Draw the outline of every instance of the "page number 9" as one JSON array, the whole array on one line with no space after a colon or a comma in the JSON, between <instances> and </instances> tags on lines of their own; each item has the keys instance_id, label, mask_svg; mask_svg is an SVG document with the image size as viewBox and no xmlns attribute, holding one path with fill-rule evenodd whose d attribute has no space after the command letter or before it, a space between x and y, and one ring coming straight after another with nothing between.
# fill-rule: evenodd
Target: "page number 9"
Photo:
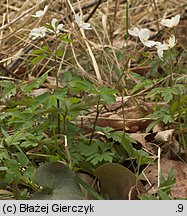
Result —
<instances>
[{"instance_id":1,"label":"page number 9","mask_svg":"<svg viewBox=\"0 0 187 216\"><path fill-rule=\"evenodd\" d=\"M183 212L183 204L178 204L178 210L175 212Z\"/></svg>"}]
</instances>

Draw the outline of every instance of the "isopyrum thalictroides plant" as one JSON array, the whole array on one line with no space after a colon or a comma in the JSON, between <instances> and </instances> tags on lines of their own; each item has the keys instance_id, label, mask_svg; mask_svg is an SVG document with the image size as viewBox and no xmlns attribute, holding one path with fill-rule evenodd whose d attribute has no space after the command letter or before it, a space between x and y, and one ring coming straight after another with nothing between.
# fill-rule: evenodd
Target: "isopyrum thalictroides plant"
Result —
<instances>
[{"instance_id":1,"label":"isopyrum thalictroides plant","mask_svg":"<svg viewBox=\"0 0 187 216\"><path fill-rule=\"evenodd\" d=\"M132 30L128 29L128 33L133 36L138 37L142 44L148 48L155 49L160 60L163 62L165 61L164 56L164 52L171 52L171 49L177 44L175 32L167 37L167 39L162 42L153 40L150 39L151 33L150 29L145 28L141 29L135 26ZM99 162L106 161L112 162L115 157L115 154L108 151L110 149L100 142L93 141L89 147L86 140L84 140L85 144L81 143L77 149L81 150L80 157L84 157L86 161L88 161L95 165ZM68 31L63 24L59 22L56 18L53 18L51 23L47 23L40 27L33 29L30 34L30 37L34 40L40 37L43 38L48 34L53 34L56 36L56 40L64 34L63 31L68 32ZM163 18L160 22L160 24L167 28L171 28L171 29L175 28L178 24L180 20L180 14L178 14L170 19ZM74 18L75 22L79 28L86 30L91 30L92 28L90 24L83 21L83 18L82 14L76 14L73 10ZM176 91L170 91L171 93L169 97L168 95L169 90L163 89L159 93L163 97L165 102L169 102L172 98L171 94L176 94ZM37 12L33 17L38 18L46 14L48 8L47 6L42 10ZM162 115L167 116L165 112L161 110L159 114L155 112L155 115L159 116L159 120L163 119ZM67 149L74 158L76 154L76 151L71 150ZM172 117L169 120L170 123L172 121ZM57 53L53 53L54 57ZM172 68L171 70L171 76L172 74ZM57 76L55 80L58 80ZM76 156L79 161L78 157ZM58 81L57 84L58 87ZM102 97L102 95L99 96ZM59 104L58 107L59 109Z\"/></svg>"}]
</instances>

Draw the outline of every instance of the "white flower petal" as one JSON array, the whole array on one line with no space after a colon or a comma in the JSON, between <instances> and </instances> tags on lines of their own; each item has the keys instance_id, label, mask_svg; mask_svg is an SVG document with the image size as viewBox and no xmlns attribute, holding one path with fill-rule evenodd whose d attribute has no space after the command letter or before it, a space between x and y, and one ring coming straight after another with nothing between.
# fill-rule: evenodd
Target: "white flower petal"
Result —
<instances>
[{"instance_id":1,"label":"white flower petal","mask_svg":"<svg viewBox=\"0 0 187 216\"><path fill-rule=\"evenodd\" d=\"M41 10L36 12L36 17L40 17L43 16L43 11Z\"/></svg>"},{"instance_id":2,"label":"white flower petal","mask_svg":"<svg viewBox=\"0 0 187 216\"><path fill-rule=\"evenodd\" d=\"M51 22L51 25L53 29L48 29L49 32L56 32L54 33L59 34L61 29L62 29L64 25L62 24L58 24L58 20L55 18L53 18Z\"/></svg>"},{"instance_id":3,"label":"white flower petal","mask_svg":"<svg viewBox=\"0 0 187 216\"><path fill-rule=\"evenodd\" d=\"M167 50L169 49L169 47L167 43L166 44L164 40L163 44L159 42L158 43L160 44L156 44L156 48L158 49Z\"/></svg>"},{"instance_id":4,"label":"white flower petal","mask_svg":"<svg viewBox=\"0 0 187 216\"><path fill-rule=\"evenodd\" d=\"M157 53L160 59L163 61L163 53L164 53L162 48L157 48Z\"/></svg>"},{"instance_id":5,"label":"white flower petal","mask_svg":"<svg viewBox=\"0 0 187 216\"><path fill-rule=\"evenodd\" d=\"M160 42L156 42L157 53L159 58L163 61L163 59L164 49L165 51L167 47L163 44Z\"/></svg>"},{"instance_id":6,"label":"white flower petal","mask_svg":"<svg viewBox=\"0 0 187 216\"><path fill-rule=\"evenodd\" d=\"M164 50L166 50L170 49L176 45L175 37L173 34L168 40L163 42L163 44L159 42L154 42L156 43L157 53L160 59L163 61L163 58Z\"/></svg>"},{"instance_id":7,"label":"white flower petal","mask_svg":"<svg viewBox=\"0 0 187 216\"><path fill-rule=\"evenodd\" d=\"M137 34L137 37L140 33L140 29L138 27L134 27L134 29L133 29L135 34Z\"/></svg>"},{"instance_id":8,"label":"white flower petal","mask_svg":"<svg viewBox=\"0 0 187 216\"><path fill-rule=\"evenodd\" d=\"M79 26L82 28L86 30L88 30L92 29L91 25L89 24L91 23L83 23Z\"/></svg>"},{"instance_id":9,"label":"white flower petal","mask_svg":"<svg viewBox=\"0 0 187 216\"><path fill-rule=\"evenodd\" d=\"M44 14L47 12L48 6L47 4L44 8L43 13L44 11Z\"/></svg>"},{"instance_id":10,"label":"white flower petal","mask_svg":"<svg viewBox=\"0 0 187 216\"><path fill-rule=\"evenodd\" d=\"M161 42L155 41L155 45L157 46L161 46L163 44Z\"/></svg>"},{"instance_id":11,"label":"white flower petal","mask_svg":"<svg viewBox=\"0 0 187 216\"><path fill-rule=\"evenodd\" d=\"M128 30L128 33L133 36L138 36L140 40L145 46L150 47L155 46L156 44L156 42L152 40L148 40L150 36L150 32L151 33L149 29L145 28L140 30L136 27L134 27L133 30Z\"/></svg>"},{"instance_id":12,"label":"white flower petal","mask_svg":"<svg viewBox=\"0 0 187 216\"><path fill-rule=\"evenodd\" d=\"M44 10L41 10L37 11L35 15L30 15L33 17L34 17L38 18L43 16L46 12L48 8L48 6L47 4L44 8Z\"/></svg>"},{"instance_id":13,"label":"white flower petal","mask_svg":"<svg viewBox=\"0 0 187 216\"><path fill-rule=\"evenodd\" d=\"M133 30L128 29L128 33L133 36L139 36L140 30L136 27L134 27Z\"/></svg>"},{"instance_id":14,"label":"white flower petal","mask_svg":"<svg viewBox=\"0 0 187 216\"><path fill-rule=\"evenodd\" d=\"M150 30L148 29L142 29L141 31L140 29L139 36L142 40L148 40L150 36Z\"/></svg>"},{"instance_id":15,"label":"white flower petal","mask_svg":"<svg viewBox=\"0 0 187 216\"><path fill-rule=\"evenodd\" d=\"M177 26L180 20L180 14L175 15L177 16L171 18L172 26Z\"/></svg>"},{"instance_id":16,"label":"white flower petal","mask_svg":"<svg viewBox=\"0 0 187 216\"><path fill-rule=\"evenodd\" d=\"M164 26L168 27L169 28L173 28L171 27L177 26L180 20L180 14L177 14L177 15L173 17L170 19L162 19L160 23Z\"/></svg>"},{"instance_id":17,"label":"white flower petal","mask_svg":"<svg viewBox=\"0 0 187 216\"><path fill-rule=\"evenodd\" d=\"M40 28L36 28L32 29L29 35L31 37L33 38L31 39L35 39L39 37L45 37L45 36L47 29L44 27L38 27Z\"/></svg>"},{"instance_id":18,"label":"white flower petal","mask_svg":"<svg viewBox=\"0 0 187 216\"><path fill-rule=\"evenodd\" d=\"M168 45L170 49L171 48L175 46L176 45L175 36L173 35L172 34L168 41Z\"/></svg>"},{"instance_id":19,"label":"white flower petal","mask_svg":"<svg viewBox=\"0 0 187 216\"><path fill-rule=\"evenodd\" d=\"M170 19L163 19L163 21L162 19L160 23L162 24L162 25L167 27L170 28L172 27L172 23Z\"/></svg>"},{"instance_id":20,"label":"white flower petal","mask_svg":"<svg viewBox=\"0 0 187 216\"><path fill-rule=\"evenodd\" d=\"M86 23L82 21L82 17L76 14L75 15L75 21L79 27L85 29L85 30L89 30L92 29L91 24L90 23Z\"/></svg>"},{"instance_id":21,"label":"white flower petal","mask_svg":"<svg viewBox=\"0 0 187 216\"><path fill-rule=\"evenodd\" d=\"M56 28L56 23L59 21L55 18L53 18L51 22L51 25L55 31Z\"/></svg>"},{"instance_id":22,"label":"white flower petal","mask_svg":"<svg viewBox=\"0 0 187 216\"><path fill-rule=\"evenodd\" d=\"M59 24L57 27L57 30L61 30L62 29L64 25L63 24Z\"/></svg>"},{"instance_id":23,"label":"white flower petal","mask_svg":"<svg viewBox=\"0 0 187 216\"><path fill-rule=\"evenodd\" d=\"M156 42L152 40L146 40L141 42L143 43L143 44L148 47L152 47L156 45Z\"/></svg>"},{"instance_id":24,"label":"white flower petal","mask_svg":"<svg viewBox=\"0 0 187 216\"><path fill-rule=\"evenodd\" d=\"M75 20L78 26L82 25L81 24L81 17L77 14L75 14Z\"/></svg>"}]
</instances>

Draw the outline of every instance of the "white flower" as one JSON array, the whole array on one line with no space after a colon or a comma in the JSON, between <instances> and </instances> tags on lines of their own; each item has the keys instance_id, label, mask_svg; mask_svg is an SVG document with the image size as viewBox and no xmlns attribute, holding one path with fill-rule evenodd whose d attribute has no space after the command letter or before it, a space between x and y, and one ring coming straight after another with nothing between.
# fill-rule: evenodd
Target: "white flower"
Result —
<instances>
[{"instance_id":1,"label":"white flower","mask_svg":"<svg viewBox=\"0 0 187 216\"><path fill-rule=\"evenodd\" d=\"M165 50L169 49L163 44L159 42L158 41L156 46L157 50L157 53L160 59L163 61L163 57L164 51Z\"/></svg>"},{"instance_id":2,"label":"white flower","mask_svg":"<svg viewBox=\"0 0 187 216\"><path fill-rule=\"evenodd\" d=\"M30 15L33 17L34 17L38 18L43 16L46 12L48 8L48 6L47 4L44 8L44 10L41 10L37 11L35 15Z\"/></svg>"},{"instance_id":3,"label":"white flower","mask_svg":"<svg viewBox=\"0 0 187 216\"><path fill-rule=\"evenodd\" d=\"M133 30L128 30L128 32L130 35L139 37L140 40L145 46L150 47L155 46L156 44L156 42L152 40L148 40L150 36L150 30L145 28L146 29L142 29L140 30L136 27L134 27Z\"/></svg>"},{"instance_id":4,"label":"white flower","mask_svg":"<svg viewBox=\"0 0 187 216\"><path fill-rule=\"evenodd\" d=\"M29 36L34 40L39 37L43 37L41 38L45 37L45 36L47 29L44 27L38 27L40 28L36 28L32 29Z\"/></svg>"},{"instance_id":5,"label":"white flower","mask_svg":"<svg viewBox=\"0 0 187 216\"><path fill-rule=\"evenodd\" d=\"M51 25L53 29L54 30L48 29L50 32L56 32L54 33L59 34L60 33L60 29L61 31L64 25L62 24L58 24L58 20L55 18L53 18L51 22Z\"/></svg>"},{"instance_id":6,"label":"white flower","mask_svg":"<svg viewBox=\"0 0 187 216\"><path fill-rule=\"evenodd\" d=\"M163 61L163 58L164 50L167 50L173 48L176 44L175 37L176 36L172 35L171 36L168 40L163 42L164 43L156 42L156 46L155 46L157 49L157 53L160 59Z\"/></svg>"},{"instance_id":7,"label":"white flower","mask_svg":"<svg viewBox=\"0 0 187 216\"><path fill-rule=\"evenodd\" d=\"M77 24L80 28L82 28L86 30L88 30L92 29L91 24L90 23L86 23L82 21L82 17L76 14L75 15L75 20Z\"/></svg>"},{"instance_id":8,"label":"white flower","mask_svg":"<svg viewBox=\"0 0 187 216\"><path fill-rule=\"evenodd\" d=\"M173 17L170 19L162 19L160 23L164 26L169 27L167 28L171 28L178 25L180 18L180 14L177 14L177 15Z\"/></svg>"},{"instance_id":9,"label":"white flower","mask_svg":"<svg viewBox=\"0 0 187 216\"><path fill-rule=\"evenodd\" d=\"M174 35L170 35L172 36L165 42L164 41L164 45L165 43L168 48L169 49L173 48L176 44L175 36Z\"/></svg>"}]
</instances>

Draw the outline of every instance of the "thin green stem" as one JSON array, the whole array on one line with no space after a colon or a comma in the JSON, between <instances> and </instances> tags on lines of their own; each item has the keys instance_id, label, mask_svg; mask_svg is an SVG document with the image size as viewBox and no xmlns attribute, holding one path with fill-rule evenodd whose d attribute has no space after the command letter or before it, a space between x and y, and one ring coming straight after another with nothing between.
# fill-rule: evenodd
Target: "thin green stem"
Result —
<instances>
[{"instance_id":1,"label":"thin green stem","mask_svg":"<svg viewBox=\"0 0 187 216\"><path fill-rule=\"evenodd\" d=\"M172 55L171 50L169 50L170 60L170 68L171 82L171 88L172 88L174 80L173 77L173 66Z\"/></svg>"},{"instance_id":2,"label":"thin green stem","mask_svg":"<svg viewBox=\"0 0 187 216\"><path fill-rule=\"evenodd\" d=\"M128 35L129 21L129 7L128 0L126 2L126 33L125 38L127 41L128 43L128 39L129 33Z\"/></svg>"},{"instance_id":3,"label":"thin green stem","mask_svg":"<svg viewBox=\"0 0 187 216\"><path fill-rule=\"evenodd\" d=\"M58 154L58 155L62 156L61 151L62 153L62 151L58 143L57 136L55 132L55 130L53 127L52 131L55 143Z\"/></svg>"},{"instance_id":4,"label":"thin green stem","mask_svg":"<svg viewBox=\"0 0 187 216\"><path fill-rule=\"evenodd\" d=\"M55 43L55 52L54 56L55 68L55 72L56 78L55 76L56 80L56 86L58 89L59 84L58 75L57 60L57 48L58 46L57 41L58 37L56 32L55 31L56 36ZM57 125L58 130L58 134L60 134L61 128L60 114L58 112L57 117L57 121L58 127ZM58 98L57 100L57 108L59 111L60 107L60 102Z\"/></svg>"},{"instance_id":5,"label":"thin green stem","mask_svg":"<svg viewBox=\"0 0 187 216\"><path fill-rule=\"evenodd\" d=\"M97 120L100 112L103 107L103 105L99 110L100 98L100 94L98 97L97 103L97 107L96 110L97 108L96 115L93 127L90 139L89 144L93 143L92 142L95 131Z\"/></svg>"}]
</instances>

